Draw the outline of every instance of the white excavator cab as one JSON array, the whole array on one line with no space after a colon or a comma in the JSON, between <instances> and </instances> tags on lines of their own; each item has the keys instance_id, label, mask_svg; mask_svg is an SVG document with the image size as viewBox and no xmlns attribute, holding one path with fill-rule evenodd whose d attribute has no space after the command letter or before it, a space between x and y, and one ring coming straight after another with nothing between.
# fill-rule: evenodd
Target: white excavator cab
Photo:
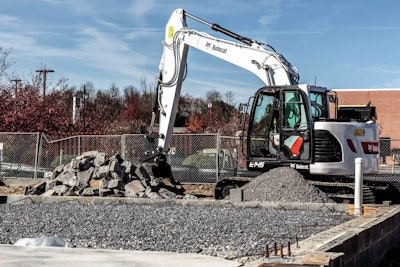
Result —
<instances>
[{"instance_id":1,"label":"white excavator cab","mask_svg":"<svg viewBox=\"0 0 400 267\"><path fill-rule=\"evenodd\" d=\"M334 118L330 118L329 103L331 99L335 102L335 98L331 96L327 88L300 84L302 85L279 86L269 86L259 89L255 95L250 114L250 119L247 128L247 166L249 170L260 170L265 171L278 166L289 166L298 170L303 173L313 175L351 175L354 171L354 158L361 157L365 160L364 173L374 173L378 171L379 150L377 126L373 123L369 123L353 121L339 121Z\"/></svg>"}]
</instances>

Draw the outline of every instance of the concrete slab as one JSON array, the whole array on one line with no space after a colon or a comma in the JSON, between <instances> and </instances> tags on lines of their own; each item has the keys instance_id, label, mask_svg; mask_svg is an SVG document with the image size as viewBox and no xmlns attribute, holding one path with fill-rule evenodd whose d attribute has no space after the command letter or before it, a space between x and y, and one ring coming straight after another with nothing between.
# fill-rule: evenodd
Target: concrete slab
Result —
<instances>
[{"instance_id":1,"label":"concrete slab","mask_svg":"<svg viewBox=\"0 0 400 267\"><path fill-rule=\"evenodd\" d=\"M386 206L374 205L370 207L365 206L364 210L371 210L371 212L344 223L331 228L299 242L297 246L292 246L291 255L282 258L275 256L267 258L258 259L245 265L250 267L259 266L311 266L350 267L378 266L380 261L391 248L400 243L400 205Z\"/></svg>"},{"instance_id":2,"label":"concrete slab","mask_svg":"<svg viewBox=\"0 0 400 267\"><path fill-rule=\"evenodd\" d=\"M170 267L185 267L189 266L194 267L200 266L219 267L234 267L241 266L240 263L219 258L198 254L186 254L162 252L138 251L122 251L74 248L46 247L24 246L0 245L0 266L17 267L17 266L44 267L48 266L61 267L73 266L88 267L111 267L115 266L122 267L126 266L133 267L147 267L151 266Z\"/></svg>"}]
</instances>

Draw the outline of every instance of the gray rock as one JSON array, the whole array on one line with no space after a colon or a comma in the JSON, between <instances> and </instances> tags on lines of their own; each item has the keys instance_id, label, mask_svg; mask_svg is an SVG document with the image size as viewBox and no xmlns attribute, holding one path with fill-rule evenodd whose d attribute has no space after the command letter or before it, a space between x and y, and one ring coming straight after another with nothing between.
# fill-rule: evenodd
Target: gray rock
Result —
<instances>
[{"instance_id":1,"label":"gray rock","mask_svg":"<svg viewBox=\"0 0 400 267\"><path fill-rule=\"evenodd\" d=\"M64 184L71 186L78 185L79 183L79 182L76 176L76 172L70 169L69 169L65 171L64 172L57 176L56 180L61 183ZM70 184L72 185L69 185Z\"/></svg>"},{"instance_id":2,"label":"gray rock","mask_svg":"<svg viewBox=\"0 0 400 267\"><path fill-rule=\"evenodd\" d=\"M44 179L43 181L36 185L27 189L26 192L27 195L39 195L44 193L46 189L46 182Z\"/></svg>"},{"instance_id":3,"label":"gray rock","mask_svg":"<svg viewBox=\"0 0 400 267\"><path fill-rule=\"evenodd\" d=\"M117 179L112 179L108 181L107 187L108 189L112 189L119 188L121 183L121 180Z\"/></svg>"},{"instance_id":4,"label":"gray rock","mask_svg":"<svg viewBox=\"0 0 400 267\"><path fill-rule=\"evenodd\" d=\"M190 194L187 194L183 196L183 199L191 200L192 199L197 199L199 198L195 196Z\"/></svg>"},{"instance_id":5,"label":"gray rock","mask_svg":"<svg viewBox=\"0 0 400 267\"><path fill-rule=\"evenodd\" d=\"M80 162L80 171L84 171L89 169L90 168L94 166L92 162L90 157L84 157Z\"/></svg>"},{"instance_id":6,"label":"gray rock","mask_svg":"<svg viewBox=\"0 0 400 267\"><path fill-rule=\"evenodd\" d=\"M108 175L109 171L109 166L107 165L102 165L104 166L100 166L96 168L95 169L95 170L93 174L92 178L98 180L96 179L101 179L106 177Z\"/></svg>"},{"instance_id":7,"label":"gray rock","mask_svg":"<svg viewBox=\"0 0 400 267\"><path fill-rule=\"evenodd\" d=\"M146 197L152 199L161 199L164 197L162 197L156 192L145 192Z\"/></svg>"},{"instance_id":8,"label":"gray rock","mask_svg":"<svg viewBox=\"0 0 400 267\"><path fill-rule=\"evenodd\" d=\"M53 189L48 189L50 190L46 190L42 195L41 193L41 196L46 197L53 196L55 192Z\"/></svg>"},{"instance_id":9,"label":"gray rock","mask_svg":"<svg viewBox=\"0 0 400 267\"><path fill-rule=\"evenodd\" d=\"M139 194L132 191L128 192L125 191L125 197L130 198L138 198L140 197Z\"/></svg>"},{"instance_id":10,"label":"gray rock","mask_svg":"<svg viewBox=\"0 0 400 267\"><path fill-rule=\"evenodd\" d=\"M57 194L59 196L63 195L68 191L69 187L65 185L58 185L53 188L55 194Z\"/></svg>"},{"instance_id":11,"label":"gray rock","mask_svg":"<svg viewBox=\"0 0 400 267\"><path fill-rule=\"evenodd\" d=\"M80 169L80 161L77 159L75 158L71 160L64 168L64 170L77 171L81 170Z\"/></svg>"},{"instance_id":12,"label":"gray rock","mask_svg":"<svg viewBox=\"0 0 400 267\"><path fill-rule=\"evenodd\" d=\"M102 197L113 195L114 195L114 191L113 190L104 188L100 188L99 191L99 196Z\"/></svg>"},{"instance_id":13,"label":"gray rock","mask_svg":"<svg viewBox=\"0 0 400 267\"><path fill-rule=\"evenodd\" d=\"M94 188L90 187L87 187L86 189L85 187L81 193L81 196L95 196L99 195L99 189Z\"/></svg>"},{"instance_id":14,"label":"gray rock","mask_svg":"<svg viewBox=\"0 0 400 267\"><path fill-rule=\"evenodd\" d=\"M103 165L107 163L108 157L106 153L98 152L95 153L95 158L93 159L93 163L95 167L98 167Z\"/></svg>"},{"instance_id":15,"label":"gray rock","mask_svg":"<svg viewBox=\"0 0 400 267\"><path fill-rule=\"evenodd\" d=\"M125 188L125 193L129 195L132 194L136 194L140 192L144 192L145 191L145 187L143 186L139 180L135 180L125 185L124 190Z\"/></svg>"},{"instance_id":16,"label":"gray rock","mask_svg":"<svg viewBox=\"0 0 400 267\"><path fill-rule=\"evenodd\" d=\"M85 185L87 186L90 180L91 179L95 169L93 166L89 168L89 169L81 171L77 173L77 177L79 181L79 185Z\"/></svg>"},{"instance_id":17,"label":"gray rock","mask_svg":"<svg viewBox=\"0 0 400 267\"><path fill-rule=\"evenodd\" d=\"M75 187L79 185L80 183L80 182L77 176L76 177L76 173L75 173L72 175L67 176L65 180L64 179L63 184L68 186L71 187Z\"/></svg>"},{"instance_id":18,"label":"gray rock","mask_svg":"<svg viewBox=\"0 0 400 267\"><path fill-rule=\"evenodd\" d=\"M46 180L46 190L45 188L46 192L48 190L50 190L56 186L58 182L57 180Z\"/></svg>"}]
</instances>

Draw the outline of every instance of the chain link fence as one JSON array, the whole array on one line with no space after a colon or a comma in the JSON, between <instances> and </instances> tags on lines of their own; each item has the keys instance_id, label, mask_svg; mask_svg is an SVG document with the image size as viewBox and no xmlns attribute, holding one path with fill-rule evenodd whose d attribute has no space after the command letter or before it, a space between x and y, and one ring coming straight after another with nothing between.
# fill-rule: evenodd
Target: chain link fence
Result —
<instances>
[{"instance_id":1,"label":"chain link fence","mask_svg":"<svg viewBox=\"0 0 400 267\"><path fill-rule=\"evenodd\" d=\"M392 174L394 175L396 174L400 174L400 139L382 138L380 140L380 173L388 175Z\"/></svg>"},{"instance_id":2,"label":"chain link fence","mask_svg":"<svg viewBox=\"0 0 400 267\"><path fill-rule=\"evenodd\" d=\"M139 166L147 151L156 145L146 141L143 135L138 134L120 135L83 135L54 140L43 134L35 133L4 133L0 134L0 177L25 177L38 178L43 177L44 171L51 171L58 165L67 163L73 158L85 152L94 150L106 153L111 156L119 153L126 160L131 161L134 165ZM217 134L173 134L171 141L171 148L167 156L175 179L183 183L215 183L224 177L235 176L256 176L252 173L247 171L245 154L246 148L246 143L238 137L221 136ZM381 148L380 169L379 175L391 178L400 176L400 139L381 138L380 143Z\"/></svg>"},{"instance_id":3,"label":"chain link fence","mask_svg":"<svg viewBox=\"0 0 400 267\"><path fill-rule=\"evenodd\" d=\"M40 133L12 133L2 132L0 135L0 177L35 177L40 170L38 162L39 148Z\"/></svg>"}]
</instances>

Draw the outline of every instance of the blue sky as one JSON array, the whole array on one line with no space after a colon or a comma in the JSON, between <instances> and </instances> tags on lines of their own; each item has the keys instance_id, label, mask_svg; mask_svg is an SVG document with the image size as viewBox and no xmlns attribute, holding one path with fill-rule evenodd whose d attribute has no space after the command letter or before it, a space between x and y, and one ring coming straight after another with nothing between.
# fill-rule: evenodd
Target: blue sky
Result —
<instances>
[{"instance_id":1,"label":"blue sky","mask_svg":"<svg viewBox=\"0 0 400 267\"><path fill-rule=\"evenodd\" d=\"M208 1L148 0L2 0L0 12L0 46L12 50L11 55L15 63L10 70L24 80L30 80L33 73L43 66L56 71L48 75L50 85L61 78L67 78L69 86L80 86L89 81L93 83L96 89L108 89L114 83L121 89L130 84L140 88L140 79L144 77L148 83L155 83L154 79L158 74L158 67L161 55L165 24L174 9L183 8L188 12L209 22L216 23L236 33L271 45L288 59L299 70L301 83L316 83L333 89L342 88L400 88L400 36L399 1L375 1L271 0L250 1L234 0ZM250 73L191 48L188 61L188 75L183 86L183 95L204 96L207 91L218 90L223 94L228 91L232 91L237 102L243 102L263 84ZM225 37L188 18L189 27L206 32L217 37Z\"/></svg>"}]
</instances>

